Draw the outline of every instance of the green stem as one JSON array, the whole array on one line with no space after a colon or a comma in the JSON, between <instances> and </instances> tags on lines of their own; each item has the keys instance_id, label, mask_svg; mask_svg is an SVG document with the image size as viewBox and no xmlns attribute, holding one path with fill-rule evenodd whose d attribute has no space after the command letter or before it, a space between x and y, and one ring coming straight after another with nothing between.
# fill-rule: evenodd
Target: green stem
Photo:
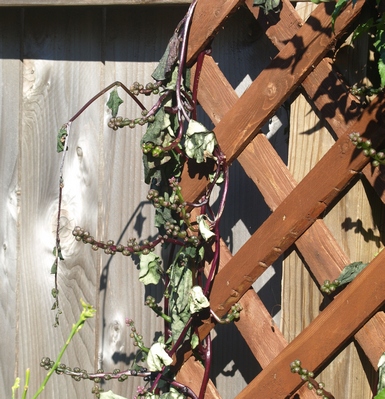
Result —
<instances>
[{"instance_id":1,"label":"green stem","mask_svg":"<svg viewBox=\"0 0 385 399\"><path fill-rule=\"evenodd\" d=\"M87 318L93 317L95 310L93 307L82 302L83 310L76 324L74 324L67 340L61 350L54 364L47 374L44 380L37 391L34 395L32 399L36 399L42 392L45 388L48 381L52 375L61 363L61 359L70 342L74 336L81 328L85 322Z\"/></svg>"},{"instance_id":2,"label":"green stem","mask_svg":"<svg viewBox=\"0 0 385 399\"><path fill-rule=\"evenodd\" d=\"M29 385L30 374L30 370L29 367L26 371L25 378L25 383L23 392L22 397L22 399L26 399L26 397Z\"/></svg>"}]
</instances>

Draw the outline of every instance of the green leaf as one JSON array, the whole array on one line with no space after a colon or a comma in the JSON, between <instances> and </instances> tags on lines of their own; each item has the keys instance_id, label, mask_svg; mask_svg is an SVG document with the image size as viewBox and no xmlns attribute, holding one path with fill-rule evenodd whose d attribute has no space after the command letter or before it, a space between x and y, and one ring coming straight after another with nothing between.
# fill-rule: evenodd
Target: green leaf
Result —
<instances>
[{"instance_id":1,"label":"green leaf","mask_svg":"<svg viewBox=\"0 0 385 399\"><path fill-rule=\"evenodd\" d=\"M376 39L374 43L374 46L379 56L378 65L378 69L380 77L381 83L381 87L385 87L385 30L383 27L382 29L378 28L376 34Z\"/></svg>"},{"instance_id":2,"label":"green leaf","mask_svg":"<svg viewBox=\"0 0 385 399\"><path fill-rule=\"evenodd\" d=\"M346 284L352 281L368 264L369 263L358 262L354 262L344 267L340 275L337 279L340 283L340 285Z\"/></svg>"},{"instance_id":3,"label":"green leaf","mask_svg":"<svg viewBox=\"0 0 385 399\"><path fill-rule=\"evenodd\" d=\"M67 130L67 125L63 125L60 129L57 136L57 152L59 153L63 151L64 151L64 147L67 135L68 135Z\"/></svg>"},{"instance_id":4,"label":"green leaf","mask_svg":"<svg viewBox=\"0 0 385 399\"><path fill-rule=\"evenodd\" d=\"M161 276L160 271L161 260L160 257L152 252L148 254L140 254L140 266L139 279L144 285L153 284L158 284Z\"/></svg>"},{"instance_id":5,"label":"green leaf","mask_svg":"<svg viewBox=\"0 0 385 399\"><path fill-rule=\"evenodd\" d=\"M334 33L335 23L337 18L340 14L342 10L346 5L348 1L349 0L338 0L338 1L335 6L331 19L332 23L332 29ZM353 5L354 7L354 4Z\"/></svg>"},{"instance_id":6,"label":"green leaf","mask_svg":"<svg viewBox=\"0 0 385 399\"><path fill-rule=\"evenodd\" d=\"M253 5L254 6L258 6L263 9L265 14L269 14L267 13L271 11L277 12L279 11L279 7L281 2L281 0L254 0Z\"/></svg>"},{"instance_id":7,"label":"green leaf","mask_svg":"<svg viewBox=\"0 0 385 399\"><path fill-rule=\"evenodd\" d=\"M176 220L172 217L172 213L170 208L156 208L155 219L155 225L157 228L161 228L168 222L172 224L176 223ZM166 197L166 192L165 194L165 199Z\"/></svg>"},{"instance_id":8,"label":"green leaf","mask_svg":"<svg viewBox=\"0 0 385 399\"><path fill-rule=\"evenodd\" d=\"M58 257L60 260L64 260L64 258L61 251L61 247L59 245L58 250ZM57 247L55 246L53 249L53 254L56 258L56 251Z\"/></svg>"},{"instance_id":9,"label":"green leaf","mask_svg":"<svg viewBox=\"0 0 385 399\"><path fill-rule=\"evenodd\" d=\"M191 348L194 349L199 345L199 336L195 333L194 333L191 338Z\"/></svg>"},{"instance_id":10,"label":"green leaf","mask_svg":"<svg viewBox=\"0 0 385 399\"><path fill-rule=\"evenodd\" d=\"M215 147L217 143L215 135L212 131L208 131L202 124L192 119L191 119L188 126L186 133L185 146L186 155L190 158L195 159L197 163L205 162L207 158L213 158L213 152Z\"/></svg>"},{"instance_id":11,"label":"green leaf","mask_svg":"<svg viewBox=\"0 0 385 399\"><path fill-rule=\"evenodd\" d=\"M170 115L164 111L163 105L155 114L155 118L153 122L149 123L146 131L141 141L141 145L148 143L151 143L157 146L165 147L171 144L175 138L175 132L178 128L178 124L176 115ZM147 184L150 184L152 178L155 177L159 180L161 179L161 173L159 173L162 166L173 160L177 164L173 163L170 167L173 169L167 171L166 175L168 176L172 175L177 176L172 173L174 167L180 164L180 155L177 156L171 152L164 153L160 156L154 157L151 152L143 155L144 179ZM164 105L165 106L171 105L171 101L167 101Z\"/></svg>"},{"instance_id":12,"label":"green leaf","mask_svg":"<svg viewBox=\"0 0 385 399\"><path fill-rule=\"evenodd\" d=\"M382 389L382 390L378 392L378 394L372 399L385 399L385 389Z\"/></svg>"},{"instance_id":13,"label":"green leaf","mask_svg":"<svg viewBox=\"0 0 385 399\"><path fill-rule=\"evenodd\" d=\"M56 260L55 260L51 267L51 269L50 273L52 274L56 274L57 272L57 264Z\"/></svg>"},{"instance_id":14,"label":"green leaf","mask_svg":"<svg viewBox=\"0 0 385 399\"><path fill-rule=\"evenodd\" d=\"M353 33L352 40L353 41L363 34L369 32L369 31L374 25L374 23L373 18L368 19L370 20L365 21L357 26Z\"/></svg>"},{"instance_id":15,"label":"green leaf","mask_svg":"<svg viewBox=\"0 0 385 399\"><path fill-rule=\"evenodd\" d=\"M158 81L162 81L166 80L170 73L179 56L179 50L180 40L178 32L174 32L162 57L152 75L153 79Z\"/></svg>"},{"instance_id":16,"label":"green leaf","mask_svg":"<svg viewBox=\"0 0 385 399\"><path fill-rule=\"evenodd\" d=\"M107 107L111 110L112 116L112 117L116 117L118 113L119 106L123 103L123 101L119 96L116 88L114 88L111 92L107 103Z\"/></svg>"},{"instance_id":17,"label":"green leaf","mask_svg":"<svg viewBox=\"0 0 385 399\"><path fill-rule=\"evenodd\" d=\"M378 383L377 390L379 393L383 390L385 389L385 351L381 356L378 363Z\"/></svg>"},{"instance_id":18,"label":"green leaf","mask_svg":"<svg viewBox=\"0 0 385 399\"><path fill-rule=\"evenodd\" d=\"M110 390L106 392L100 392L100 399L126 399L126 398L121 396L114 393L112 393L114 392Z\"/></svg>"},{"instance_id":19,"label":"green leaf","mask_svg":"<svg viewBox=\"0 0 385 399\"><path fill-rule=\"evenodd\" d=\"M170 388L170 392L167 392L160 395L159 399L185 399L186 397L182 394L175 390L171 390Z\"/></svg>"},{"instance_id":20,"label":"green leaf","mask_svg":"<svg viewBox=\"0 0 385 399\"><path fill-rule=\"evenodd\" d=\"M192 279L191 262L195 261L185 252L186 248L182 248L178 254L178 255L168 271L170 280L169 312L172 319L171 327L172 331L172 338L174 342L177 340L190 317L190 307L189 309L190 301L189 295L192 287ZM190 338L186 335L186 339Z\"/></svg>"}]
</instances>

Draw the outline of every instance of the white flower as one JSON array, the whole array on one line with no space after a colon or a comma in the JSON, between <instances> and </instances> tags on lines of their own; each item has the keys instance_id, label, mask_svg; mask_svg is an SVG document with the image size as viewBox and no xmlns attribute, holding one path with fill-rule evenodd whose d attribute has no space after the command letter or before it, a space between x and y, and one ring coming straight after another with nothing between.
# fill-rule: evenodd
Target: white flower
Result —
<instances>
[{"instance_id":1,"label":"white flower","mask_svg":"<svg viewBox=\"0 0 385 399\"><path fill-rule=\"evenodd\" d=\"M192 314L198 312L203 309L209 307L210 305L209 301L203 293L202 288L199 286L193 286L190 292L190 313Z\"/></svg>"},{"instance_id":2,"label":"white flower","mask_svg":"<svg viewBox=\"0 0 385 399\"><path fill-rule=\"evenodd\" d=\"M158 342L152 345L147 356L147 360L148 370L152 372L161 371L164 366L170 365L173 361L171 357L167 353L165 350L165 344Z\"/></svg>"}]
</instances>

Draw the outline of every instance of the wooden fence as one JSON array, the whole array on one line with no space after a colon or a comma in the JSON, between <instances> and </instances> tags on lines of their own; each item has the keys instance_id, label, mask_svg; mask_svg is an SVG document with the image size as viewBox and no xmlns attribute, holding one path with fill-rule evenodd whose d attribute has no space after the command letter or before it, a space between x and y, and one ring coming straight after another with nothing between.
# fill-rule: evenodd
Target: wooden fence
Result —
<instances>
[{"instance_id":1,"label":"wooden fence","mask_svg":"<svg viewBox=\"0 0 385 399\"><path fill-rule=\"evenodd\" d=\"M379 229L384 228L384 169L373 169L348 138L350 132L361 132L378 147L385 146L384 101L380 96L364 109L336 73L334 62L328 57L359 17L365 2L359 0L354 8L349 5L338 18L333 33L331 27L332 4L319 4L304 21L288 0L283 0L281 13L265 15L252 5L253 1L199 0L190 33L188 56L190 62L213 41L213 55L204 58L198 97L200 105L215 126L214 131L229 162L234 162L247 175L242 182L253 181L271 212L235 253L222 242L221 267L213 287L210 303L217 315L225 315L233 303L240 302L244 310L236 326L240 332L217 330L218 336L228 334L245 343L236 345L244 351L247 380L233 378L209 384L206 398L257 398L316 397L315 393L301 386L301 379L290 371L290 363L296 359L316 373L329 369L321 375L337 398L369 398L379 357L384 352L385 316L381 309L385 301L383 265L385 251L373 256L383 245ZM35 389L43 372L34 367L42 356L55 357L78 313L80 296L98 307L98 318L88 324L68 351L63 362L90 370L99 368L112 369L132 361L124 319L131 316L149 341L159 327L142 309L144 290L136 285L137 272L120 260L110 258L75 243L70 231L76 225L84 226L102 239L136 233L151 237L153 221L152 209L144 201L146 188L132 183L132 176L139 176L140 157L128 157L131 148L138 148L139 138L113 134L105 127L106 109L97 104L79 122L75 151L68 154L64 196L62 246L66 259L60 275L62 317L60 330L52 329L52 301L48 294L53 284L49 271L53 258L58 163L54 143L57 129L94 94L111 82L147 79L185 8L149 10L137 7L124 14L120 8L27 8L6 8L1 17L2 128L1 133L2 225L1 310L2 322L0 396L7 397L15 375L23 376L26 366L34 373L30 389ZM306 119L304 108L291 115L289 169L261 130L274 114L297 95L298 90L329 131L327 140L334 140L305 171L297 172L295 160L307 158L292 146L301 136L292 131L297 119ZM283 259L282 305L283 321L280 326L272 318L273 309L264 303L253 287L278 259ZM319 294L319 284L337 277L344 266L355 260L371 261L364 271L330 302ZM234 35L245 20L251 41L260 38L263 66L247 52L248 42L226 48L228 58L221 58L221 27ZM92 386L58 377L44 397L88 397ZM199 392L202 369L187 352L180 351L181 365L177 378ZM365 206L377 226L370 231L366 224L371 217L354 220L347 199L362 181L361 200L354 208ZM232 57L254 80L239 98L235 91ZM205 180L189 177L187 170L181 181L186 198L193 200L205 189ZM367 247L366 259L359 259L345 242L354 227L358 232L353 244ZM301 309L291 301L298 292L309 295L298 297L304 307L316 307L318 311L304 323ZM132 395L134 383L128 386L113 384L111 389L125 397ZM345 200L346 215L333 224L328 219L337 217L333 212ZM216 326L209 321L200 330L202 338ZM342 360L338 356L354 342L357 347ZM258 213L263 204L249 203L248 213ZM316 135L307 134L313 151ZM167 29L156 23L167 19ZM151 61L144 69L138 61ZM235 197L249 194L240 190ZM247 358L249 349L255 359Z\"/></svg>"}]
</instances>

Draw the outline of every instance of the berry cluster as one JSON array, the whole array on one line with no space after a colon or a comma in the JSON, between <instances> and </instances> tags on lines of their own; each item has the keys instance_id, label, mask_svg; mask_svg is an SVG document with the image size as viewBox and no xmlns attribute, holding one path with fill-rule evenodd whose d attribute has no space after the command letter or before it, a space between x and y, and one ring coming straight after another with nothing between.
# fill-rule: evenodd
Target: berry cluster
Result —
<instances>
[{"instance_id":1,"label":"berry cluster","mask_svg":"<svg viewBox=\"0 0 385 399\"><path fill-rule=\"evenodd\" d=\"M131 331L130 336L134 341L133 345L137 347L141 350L146 353L148 353L149 349L149 348L145 346L143 340L143 336L137 333L136 326L135 328L134 321L131 319L126 319L126 325L130 327ZM144 358L141 360L143 361L146 359Z\"/></svg>"},{"instance_id":2,"label":"berry cluster","mask_svg":"<svg viewBox=\"0 0 385 399\"><path fill-rule=\"evenodd\" d=\"M161 317L168 322L171 323L171 317L165 314L162 307L158 305L155 298L151 296L147 296L144 304L154 311L157 315Z\"/></svg>"},{"instance_id":3,"label":"berry cluster","mask_svg":"<svg viewBox=\"0 0 385 399\"><path fill-rule=\"evenodd\" d=\"M321 382L317 382L314 378L314 374L313 372L301 367L301 360L295 360L290 364L291 372L299 374L302 380L303 381L307 382L307 387L311 390L315 389L316 394L324 399L334 399L334 397L331 393L324 390L325 383Z\"/></svg>"},{"instance_id":4,"label":"berry cluster","mask_svg":"<svg viewBox=\"0 0 385 399\"><path fill-rule=\"evenodd\" d=\"M127 126L132 129L136 127L138 125L142 126L146 124L148 122L152 122L155 120L155 116L152 114L148 115L148 111L144 109L143 111L142 109L142 116L143 117L134 119L124 118L121 116L111 117L108 123L108 127L116 131L118 128L122 128Z\"/></svg>"},{"instance_id":5,"label":"berry cluster","mask_svg":"<svg viewBox=\"0 0 385 399\"><path fill-rule=\"evenodd\" d=\"M384 150L377 152L373 147L372 149L372 144L370 140L366 140L360 136L360 133L354 132L349 135L349 137L352 142L358 149L362 149L365 156L370 157L373 159L372 164L374 167L378 167L380 165L385 165L385 150Z\"/></svg>"},{"instance_id":6,"label":"berry cluster","mask_svg":"<svg viewBox=\"0 0 385 399\"><path fill-rule=\"evenodd\" d=\"M110 240L105 243L104 241L99 241L95 240L93 236L91 236L89 232L78 226L76 226L72 233L77 241L82 241L83 243L92 245L93 250L103 249L105 253L109 255L113 255L117 252L121 252L125 256L129 256L133 254L147 254L150 252L154 251L155 246L160 242L163 237L158 237L158 239L153 242L147 240L143 241L143 244L141 245L134 239L129 239L126 246L119 244L115 245L114 241Z\"/></svg>"},{"instance_id":7,"label":"berry cluster","mask_svg":"<svg viewBox=\"0 0 385 399\"><path fill-rule=\"evenodd\" d=\"M243 309L241 305L237 303L233 305L232 306L229 312L224 319L219 318L214 312L213 310L210 310L210 313L219 324L228 324L231 322L240 318L240 313Z\"/></svg>"},{"instance_id":8,"label":"berry cluster","mask_svg":"<svg viewBox=\"0 0 385 399\"><path fill-rule=\"evenodd\" d=\"M323 284L320 288L321 291L327 294L330 294L335 291L340 284L340 280L336 279L331 282L330 280L325 280Z\"/></svg>"},{"instance_id":9,"label":"berry cluster","mask_svg":"<svg viewBox=\"0 0 385 399\"><path fill-rule=\"evenodd\" d=\"M159 89L162 84L162 82L158 81L160 82L153 82L155 83L150 82L145 85L138 83L140 82L135 82L130 86L129 90L133 95L137 96L141 94L147 95L154 94L154 95L159 94Z\"/></svg>"},{"instance_id":10,"label":"berry cluster","mask_svg":"<svg viewBox=\"0 0 385 399\"><path fill-rule=\"evenodd\" d=\"M102 369L97 370L96 373L89 373L85 370L81 369L78 367L71 368L62 363L54 370L58 374L63 374L70 375L75 381L79 381L87 379L99 383L103 380L108 380L115 379L121 382L125 381L129 376L138 376L146 378L150 377L151 373L145 368L141 368L138 370L128 370L122 371L119 369L114 369L111 373L106 372ZM54 362L48 357L43 357L40 362L40 366L45 368L45 370L50 370L54 366Z\"/></svg>"},{"instance_id":11,"label":"berry cluster","mask_svg":"<svg viewBox=\"0 0 385 399\"><path fill-rule=\"evenodd\" d=\"M371 96L379 94L384 91L384 87L376 88L372 86L364 86L366 85L360 86L354 85L350 88L350 92L354 95L360 97Z\"/></svg>"}]
</instances>

